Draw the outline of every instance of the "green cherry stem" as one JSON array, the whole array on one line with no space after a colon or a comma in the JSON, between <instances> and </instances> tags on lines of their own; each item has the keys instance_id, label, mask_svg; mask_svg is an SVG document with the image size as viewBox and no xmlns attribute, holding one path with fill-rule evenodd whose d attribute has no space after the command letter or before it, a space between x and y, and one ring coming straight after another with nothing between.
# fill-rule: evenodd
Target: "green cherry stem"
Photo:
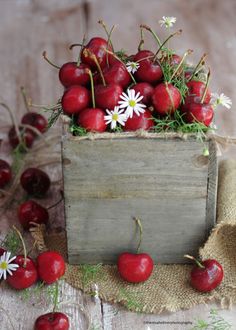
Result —
<instances>
[{"instance_id":1,"label":"green cherry stem","mask_svg":"<svg viewBox=\"0 0 236 330\"><path fill-rule=\"evenodd\" d=\"M184 255L184 257L194 261L196 263L198 267L204 269L205 267L200 261L192 256L188 255Z\"/></svg>"},{"instance_id":2,"label":"green cherry stem","mask_svg":"<svg viewBox=\"0 0 236 330\"><path fill-rule=\"evenodd\" d=\"M135 217L134 219L136 222L137 227L138 225L139 235L139 241L136 252L138 254L140 252L141 242L142 244L143 229L142 225L141 220Z\"/></svg>"},{"instance_id":3,"label":"green cherry stem","mask_svg":"<svg viewBox=\"0 0 236 330\"><path fill-rule=\"evenodd\" d=\"M76 65L78 68L81 63L81 56L82 50L85 44L86 38L85 34L84 34L82 42L81 47L78 58L76 64Z\"/></svg>"},{"instance_id":4,"label":"green cherry stem","mask_svg":"<svg viewBox=\"0 0 236 330\"><path fill-rule=\"evenodd\" d=\"M61 67L55 64L50 60L49 60L47 56L47 52L45 51L43 51L42 55L43 57L49 64L57 69L61 69L59 68Z\"/></svg>"},{"instance_id":5,"label":"green cherry stem","mask_svg":"<svg viewBox=\"0 0 236 330\"><path fill-rule=\"evenodd\" d=\"M4 103L0 103L0 107L1 106L7 110L10 116L11 120L16 132L16 134L19 140L19 142L22 142L22 140L19 128L16 121L13 111Z\"/></svg>"},{"instance_id":6,"label":"green cherry stem","mask_svg":"<svg viewBox=\"0 0 236 330\"><path fill-rule=\"evenodd\" d=\"M22 97L23 97L24 104L27 111L28 112L30 112L29 102L26 94L25 88L22 86L20 88Z\"/></svg>"},{"instance_id":7,"label":"green cherry stem","mask_svg":"<svg viewBox=\"0 0 236 330\"><path fill-rule=\"evenodd\" d=\"M156 33L155 33L153 29L152 29L148 26L144 24L142 24L141 23L140 28L145 29L150 32L153 36L154 38L157 42L160 48L161 45L161 42L159 38Z\"/></svg>"},{"instance_id":8,"label":"green cherry stem","mask_svg":"<svg viewBox=\"0 0 236 330\"><path fill-rule=\"evenodd\" d=\"M187 56L193 53L193 50L190 49L186 51L183 56L180 62L174 71L169 81L170 83L172 80L175 76L182 65L184 61Z\"/></svg>"},{"instance_id":9,"label":"green cherry stem","mask_svg":"<svg viewBox=\"0 0 236 330\"><path fill-rule=\"evenodd\" d=\"M123 64L126 69L126 66L122 60L114 53L108 50L105 51L110 54L115 58L121 63ZM135 84L137 83L134 77L131 72L130 72L127 70L134 84Z\"/></svg>"},{"instance_id":10,"label":"green cherry stem","mask_svg":"<svg viewBox=\"0 0 236 330\"><path fill-rule=\"evenodd\" d=\"M110 44L113 50L114 49L113 46L111 39L111 35L114 30L116 26L117 25L113 25L110 31L108 31L107 26L103 20L99 20L98 23L99 24L102 26L105 31L106 34L108 39L107 41L109 46Z\"/></svg>"},{"instance_id":11,"label":"green cherry stem","mask_svg":"<svg viewBox=\"0 0 236 330\"><path fill-rule=\"evenodd\" d=\"M155 61L159 53L162 49L165 44L173 37L177 35L180 35L182 32L181 28L180 30L179 30L172 34L162 43L157 51L154 56L153 61Z\"/></svg>"},{"instance_id":12,"label":"green cherry stem","mask_svg":"<svg viewBox=\"0 0 236 330\"><path fill-rule=\"evenodd\" d=\"M24 257L24 261L23 265L24 269L26 267L27 257L27 252L24 240L21 233L20 232L13 224L13 228L19 237L22 243Z\"/></svg>"},{"instance_id":13,"label":"green cherry stem","mask_svg":"<svg viewBox=\"0 0 236 330\"><path fill-rule=\"evenodd\" d=\"M144 30L142 26L140 26L140 41L138 47L138 51L139 51L143 50L144 40Z\"/></svg>"},{"instance_id":14,"label":"green cherry stem","mask_svg":"<svg viewBox=\"0 0 236 330\"><path fill-rule=\"evenodd\" d=\"M200 103L204 103L204 102L206 95L210 80L210 77L211 73L210 68L209 68L207 76L207 79L205 89L201 99Z\"/></svg>"},{"instance_id":15,"label":"green cherry stem","mask_svg":"<svg viewBox=\"0 0 236 330\"><path fill-rule=\"evenodd\" d=\"M96 108L95 97L94 88L94 84L93 77L92 73L90 69L86 69L85 71L88 75L89 74L91 85L92 102L93 108Z\"/></svg>"},{"instance_id":16,"label":"green cherry stem","mask_svg":"<svg viewBox=\"0 0 236 330\"><path fill-rule=\"evenodd\" d=\"M194 69L194 72L193 70L192 74L188 80L189 81L191 81L197 72L199 68L202 64L204 64L205 59L207 56L206 52L205 54L204 52L203 56L202 56Z\"/></svg>"},{"instance_id":17,"label":"green cherry stem","mask_svg":"<svg viewBox=\"0 0 236 330\"><path fill-rule=\"evenodd\" d=\"M58 305L59 293L59 285L58 281L56 281L55 286L55 293L53 299L54 297L53 306L53 313L55 313L57 309Z\"/></svg>"}]
</instances>

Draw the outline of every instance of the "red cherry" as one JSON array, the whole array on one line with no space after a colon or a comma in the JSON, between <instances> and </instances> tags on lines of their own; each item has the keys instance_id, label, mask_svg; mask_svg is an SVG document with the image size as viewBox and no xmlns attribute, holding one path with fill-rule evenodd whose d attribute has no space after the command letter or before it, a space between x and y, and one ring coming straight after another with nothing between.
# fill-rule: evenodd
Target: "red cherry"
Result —
<instances>
[{"instance_id":1,"label":"red cherry","mask_svg":"<svg viewBox=\"0 0 236 330\"><path fill-rule=\"evenodd\" d=\"M106 50L112 51L112 49L105 39L98 37L96 37L91 39L87 45L82 49L81 56L81 61L86 64L89 65L90 69L97 70L97 66L94 60L91 56L91 55L95 55L101 68L105 67L107 63L107 52ZM112 57L108 53L108 58Z\"/></svg>"},{"instance_id":2,"label":"red cherry","mask_svg":"<svg viewBox=\"0 0 236 330\"><path fill-rule=\"evenodd\" d=\"M19 221L23 227L24 229L28 230L31 226L30 222L33 222L39 224L45 224L47 223L49 219L49 215L47 209L43 207L39 204L32 200L28 200L20 205L18 209L18 217Z\"/></svg>"},{"instance_id":3,"label":"red cherry","mask_svg":"<svg viewBox=\"0 0 236 330\"><path fill-rule=\"evenodd\" d=\"M65 271L65 263L63 258L59 253L52 251L47 251L42 253L37 257L37 261L39 278L43 281L48 284L51 284L55 282L61 277L64 275Z\"/></svg>"},{"instance_id":4,"label":"red cherry","mask_svg":"<svg viewBox=\"0 0 236 330\"><path fill-rule=\"evenodd\" d=\"M123 90L121 86L116 84L112 84L105 86L101 85L97 85L95 88L95 98L97 107L101 108L105 110L108 109L112 110L117 105L119 100L120 100L120 95L122 94Z\"/></svg>"},{"instance_id":5,"label":"red cherry","mask_svg":"<svg viewBox=\"0 0 236 330\"><path fill-rule=\"evenodd\" d=\"M192 80L186 83L188 89L189 96L196 96L201 98L203 96L206 86L203 82L199 81L196 81ZM206 94L206 95L204 99L204 103L209 103L211 99L211 94L208 88Z\"/></svg>"},{"instance_id":6,"label":"red cherry","mask_svg":"<svg viewBox=\"0 0 236 330\"><path fill-rule=\"evenodd\" d=\"M65 91L62 97L62 98L61 102L64 113L68 115L78 114L81 111L89 106L90 98L89 92L85 87L81 86L77 85L79 86L72 86Z\"/></svg>"},{"instance_id":7,"label":"red cherry","mask_svg":"<svg viewBox=\"0 0 236 330\"><path fill-rule=\"evenodd\" d=\"M11 181L12 175L11 167L10 166L5 160L1 159L0 160L0 188L3 188Z\"/></svg>"},{"instance_id":8,"label":"red cherry","mask_svg":"<svg viewBox=\"0 0 236 330\"><path fill-rule=\"evenodd\" d=\"M136 85L132 86L132 89L134 89L136 95L139 92L143 97L143 99L141 101L143 104L150 105L152 101L152 97L154 90L154 89L151 84L144 82L140 82L142 83L137 83Z\"/></svg>"},{"instance_id":9,"label":"red cherry","mask_svg":"<svg viewBox=\"0 0 236 330\"><path fill-rule=\"evenodd\" d=\"M132 283L137 283L146 281L150 276L153 270L153 266L154 266L152 258L147 254L145 253L136 254L125 252L119 256L117 265L120 276L125 280Z\"/></svg>"},{"instance_id":10,"label":"red cherry","mask_svg":"<svg viewBox=\"0 0 236 330\"><path fill-rule=\"evenodd\" d=\"M19 265L19 266L16 271L14 271L12 275L7 277L7 283L12 287L18 290L25 289L31 286L37 281L38 277L37 270L35 265L32 259L28 257L26 259L26 264L24 256L20 255L19 254L14 261L14 263Z\"/></svg>"},{"instance_id":11,"label":"red cherry","mask_svg":"<svg viewBox=\"0 0 236 330\"><path fill-rule=\"evenodd\" d=\"M120 62L117 62L108 68L105 68L103 72L104 77L105 81L108 85L113 84L117 84L121 86L122 88L126 88L131 83L131 79L130 75L127 70L125 65L124 64ZM99 81L101 84L101 79Z\"/></svg>"},{"instance_id":12,"label":"red cherry","mask_svg":"<svg viewBox=\"0 0 236 330\"><path fill-rule=\"evenodd\" d=\"M24 124L29 125L36 128L39 132L43 133L46 131L48 123L45 117L40 114L39 114L35 112L27 112L22 118L21 123ZM32 132L31 130L32 134L34 134L33 130Z\"/></svg>"},{"instance_id":13,"label":"red cherry","mask_svg":"<svg viewBox=\"0 0 236 330\"><path fill-rule=\"evenodd\" d=\"M5 251L6 253L6 250L2 248L0 248L0 256L2 256Z\"/></svg>"},{"instance_id":14,"label":"red cherry","mask_svg":"<svg viewBox=\"0 0 236 330\"><path fill-rule=\"evenodd\" d=\"M223 279L224 274L223 269L220 263L213 259L207 259L199 264L194 266L191 272L191 277L190 281L192 287L201 292L209 292L216 288L218 286L219 286ZM199 266L201 265L202 267Z\"/></svg>"},{"instance_id":15,"label":"red cherry","mask_svg":"<svg viewBox=\"0 0 236 330\"><path fill-rule=\"evenodd\" d=\"M133 117L132 118L128 118L126 122L125 121L124 131L134 131L139 129L148 130L154 126L154 121L153 121L151 112L148 110L147 109L144 113L140 113L139 116L135 113L133 113Z\"/></svg>"},{"instance_id":16,"label":"red cherry","mask_svg":"<svg viewBox=\"0 0 236 330\"><path fill-rule=\"evenodd\" d=\"M34 330L68 330L70 325L69 324L69 320L67 316L63 313L57 312L51 312L53 313L49 313L39 316L36 321L34 326Z\"/></svg>"},{"instance_id":17,"label":"red cherry","mask_svg":"<svg viewBox=\"0 0 236 330\"><path fill-rule=\"evenodd\" d=\"M27 168L22 174L20 180L21 184L23 188L28 194L36 196L41 196L45 194L48 190L50 186L50 179L48 175L43 171L39 169L35 168Z\"/></svg>"},{"instance_id":18,"label":"red cherry","mask_svg":"<svg viewBox=\"0 0 236 330\"><path fill-rule=\"evenodd\" d=\"M87 131L92 132L100 132L100 133L105 131L107 126L105 122L104 116L105 114L103 110L98 108L87 108L81 112L78 118L77 123L80 126L86 129Z\"/></svg>"},{"instance_id":19,"label":"red cherry","mask_svg":"<svg viewBox=\"0 0 236 330\"><path fill-rule=\"evenodd\" d=\"M34 133L28 129L20 128L19 128L21 136L23 142L27 148L31 148L31 147L33 144L35 137ZM13 125L9 131L8 136L9 142L14 149L19 145L19 139L18 137L14 126Z\"/></svg>"},{"instance_id":20,"label":"red cherry","mask_svg":"<svg viewBox=\"0 0 236 330\"><path fill-rule=\"evenodd\" d=\"M67 88L72 86L74 85L78 85L87 86L89 82L89 76L86 70L90 69L88 65L82 63L78 66L76 62L68 62L63 65L60 69L59 74L59 78L62 85Z\"/></svg>"},{"instance_id":21,"label":"red cherry","mask_svg":"<svg viewBox=\"0 0 236 330\"><path fill-rule=\"evenodd\" d=\"M209 104L202 103L198 102L190 102L188 99L184 101L186 102L181 109L184 114L184 118L187 123L199 122L205 125L205 126L209 126L210 125L212 121L214 116L214 112L213 107ZM195 100L196 101L196 97Z\"/></svg>"},{"instance_id":22,"label":"red cherry","mask_svg":"<svg viewBox=\"0 0 236 330\"><path fill-rule=\"evenodd\" d=\"M152 56L154 56L153 52L152 52L148 50L142 50L137 53L134 57L134 62L138 62L139 63L139 67L138 69L135 73L135 77L138 81L142 81L147 82L152 84L156 83L161 80L161 79L163 75L161 68L158 64L158 63L153 62L153 60ZM151 58L146 58L149 57Z\"/></svg>"},{"instance_id":23,"label":"red cherry","mask_svg":"<svg viewBox=\"0 0 236 330\"><path fill-rule=\"evenodd\" d=\"M176 87L169 83L161 83L155 87L152 98L153 105L157 113L161 114L162 115L166 115L172 113L176 112L175 111L179 106L181 102L181 95L179 91Z\"/></svg>"}]
</instances>

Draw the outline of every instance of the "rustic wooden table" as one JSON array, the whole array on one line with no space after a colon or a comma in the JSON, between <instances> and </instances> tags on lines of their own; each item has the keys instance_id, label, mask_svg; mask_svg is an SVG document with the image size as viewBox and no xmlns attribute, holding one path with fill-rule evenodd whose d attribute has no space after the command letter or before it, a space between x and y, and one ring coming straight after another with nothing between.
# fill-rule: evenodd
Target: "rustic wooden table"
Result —
<instances>
[{"instance_id":1,"label":"rustic wooden table","mask_svg":"<svg viewBox=\"0 0 236 330\"><path fill-rule=\"evenodd\" d=\"M232 98L234 104L236 100L236 96L233 92L236 82L236 69L235 65L236 47L235 22L236 4L235 0L210 0L206 1L202 0L171 0L167 1L155 0L149 0L144 2L140 0L95 0L91 1L69 0L0 0L0 39L1 43L0 64L0 91L1 101L6 102L15 112L16 116L20 118L24 110L19 91L21 85L25 86L35 102L46 104L58 99L62 90L58 82L56 70L47 66L40 55L45 48L49 55L56 63L61 64L76 55L76 49L72 52L68 50L68 45L75 42L79 42L85 32L90 36L103 33L97 23L98 18L103 18L109 26L113 24L120 24L114 34L114 43L118 49L122 48L135 51L139 34L138 27L140 23L146 23L158 29L158 20L164 15L178 17L176 28L183 28L184 32L181 39L176 39L173 43L182 55L187 48L194 48L193 61L197 61L204 52L209 53L209 64L213 71L212 91L223 92ZM147 315L131 313L118 306L114 306L91 298L63 283L61 297L65 300L79 303L84 306L91 317L94 329L114 330L133 329L141 330L169 329L174 330L191 329L194 319L202 318L206 320L212 307L222 308L216 305L198 306L188 311L181 311L173 314ZM34 319L39 315L48 310L48 306L30 301L23 301L21 296L5 286L0 286L0 330L10 329L27 330L32 330ZM219 127L219 133L236 136L236 118L233 110L229 111L220 109L216 112L216 123ZM86 329L86 319L77 305L64 305L63 310L71 317L71 330L79 330ZM8 229L15 221L15 210L1 216L0 223L0 235L4 236ZM232 324L232 329L236 329L236 306L229 310L220 310L219 314ZM9 117L0 109L0 139L6 139L6 128L9 124ZM61 209L53 212L52 219L52 228L63 227L63 219ZM0 151L3 158L10 159L6 145L2 143ZM53 174L55 181L60 175L60 165ZM152 47L153 43L151 37L147 35L147 46ZM231 150L227 153L235 158L235 152ZM160 36L164 37L165 31L160 29ZM7 318L8 313L13 323Z\"/></svg>"}]
</instances>

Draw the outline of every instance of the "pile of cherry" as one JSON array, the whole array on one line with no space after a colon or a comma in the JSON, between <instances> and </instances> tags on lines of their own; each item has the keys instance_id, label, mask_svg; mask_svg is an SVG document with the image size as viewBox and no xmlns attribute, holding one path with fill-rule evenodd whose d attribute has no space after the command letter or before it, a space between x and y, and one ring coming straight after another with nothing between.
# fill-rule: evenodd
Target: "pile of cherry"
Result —
<instances>
[{"instance_id":1,"label":"pile of cherry","mask_svg":"<svg viewBox=\"0 0 236 330\"><path fill-rule=\"evenodd\" d=\"M129 116L121 128L125 131L134 131L139 129L150 130L155 124L154 118L171 117L177 109L186 123L198 122L208 127L213 120L214 110L210 103L211 95L208 88L209 74L207 83L198 80L197 73L204 63L205 54L195 68L188 68L184 59L191 51L187 52L183 57L172 53L166 53L161 46L155 54L151 51L140 49L135 55L119 54L115 52L111 43L100 37L94 37L86 45L81 47L80 56L77 62L68 62L59 67L53 64L46 56L46 51L43 55L48 62L59 69L59 79L65 90L61 99L61 106L64 114L73 117L73 121L88 132L103 132L109 129L104 118L108 111L114 111L115 107L120 107L122 96L130 90L134 90L135 95L142 98L139 103L144 106L145 111L138 113L134 112L132 116ZM186 89L184 93L179 90L175 82L178 77L183 80ZM164 73L167 64L172 75L168 79ZM129 106L135 106L135 100L128 99ZM117 121L116 115L112 118Z\"/></svg>"}]
</instances>

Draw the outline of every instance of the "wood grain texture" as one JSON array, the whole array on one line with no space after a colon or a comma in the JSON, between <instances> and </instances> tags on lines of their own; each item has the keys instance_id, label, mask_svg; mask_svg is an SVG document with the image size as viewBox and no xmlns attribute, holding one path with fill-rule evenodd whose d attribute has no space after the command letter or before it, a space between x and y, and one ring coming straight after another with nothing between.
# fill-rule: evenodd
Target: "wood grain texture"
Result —
<instances>
[{"instance_id":1,"label":"wood grain texture","mask_svg":"<svg viewBox=\"0 0 236 330\"><path fill-rule=\"evenodd\" d=\"M156 27L161 37L166 36L166 31L158 27L158 21L162 15L177 16L176 29L184 28L183 37L173 40L173 45L177 47L179 53L183 54L187 48L194 48L194 53L191 59L196 62L205 51L209 54L208 60L212 70L212 76L211 87L212 91L223 92L232 98L234 105L236 101L234 90L236 82L236 68L235 64L236 48L236 41L234 28L236 5L235 1L206 0L171 0L167 1L155 0L149 0L144 2L140 0L91 0L87 3L77 0L0 0L0 17L1 21L0 36L1 45L0 62L1 78L0 76L1 99L11 106L19 120L24 111L23 103L19 94L19 85L24 85L33 97L34 102L48 104L52 103L60 97L62 90L58 83L57 76L57 71L47 65L41 58L42 51L46 49L49 56L59 64L77 57L78 48L71 53L67 47L71 43L81 41L85 31L89 37L97 35L105 36L97 23L98 18L103 18L109 25L120 24L114 34L114 42L116 49L125 48L132 52L136 51L139 36L138 25L145 22L151 26ZM190 330L192 325L177 324L177 322L192 321L196 318L207 319L210 308L220 308L214 304L197 306L189 311L182 311L174 314L152 315L142 315L129 312L118 306L102 303L98 309L94 308L94 317L97 321L99 330L128 330L132 329L143 330ZM45 312L47 308L42 305L24 304L19 299L19 295L13 291L1 286L0 291L1 306L8 310L14 320L15 330L32 330L32 326L35 316ZM220 133L228 135L236 135L236 117L234 111L226 111L219 109L214 116ZM7 130L10 124L9 117L0 108L0 139L4 141L0 147L0 157L11 161L11 156L6 141ZM3 235L16 220L14 209L4 214L0 220L0 234ZM65 291L73 302L77 299L91 309L92 301L66 284ZM64 220L62 208L52 210L50 222L54 228L64 227ZM81 319L81 323L72 323L70 330L87 330L82 314L76 308L70 312L70 318L77 320ZM221 310L220 314L232 324L232 329L236 328L236 309L234 305L231 310ZM0 329L7 330L13 330L4 313L0 309ZM146 33L146 46L155 47L152 38ZM59 196L52 194L45 203L49 205ZM235 149L228 151L224 156L236 157ZM55 180L61 179L60 170L56 173L51 170ZM153 323L144 324L143 320Z\"/></svg>"},{"instance_id":2,"label":"wood grain texture","mask_svg":"<svg viewBox=\"0 0 236 330\"><path fill-rule=\"evenodd\" d=\"M211 143L209 148L210 156L210 163L207 157L202 156L203 145L194 139L185 141L178 139L167 139L159 138L153 139L137 138L97 140L78 140L71 138L62 142L63 156L67 161L63 168L67 236L68 242L68 254L70 263L115 263L119 254L125 250L135 251L135 247L137 243L137 231L132 217L139 217L142 221L144 233L142 245L142 249L151 255L155 262L174 263L185 263L183 256L187 252L196 256L199 248L203 243L209 231L215 224L215 208L216 198L212 186L217 181L215 144ZM211 188L211 198L207 199L207 188ZM210 176L208 185L208 171Z\"/></svg>"}]
</instances>

